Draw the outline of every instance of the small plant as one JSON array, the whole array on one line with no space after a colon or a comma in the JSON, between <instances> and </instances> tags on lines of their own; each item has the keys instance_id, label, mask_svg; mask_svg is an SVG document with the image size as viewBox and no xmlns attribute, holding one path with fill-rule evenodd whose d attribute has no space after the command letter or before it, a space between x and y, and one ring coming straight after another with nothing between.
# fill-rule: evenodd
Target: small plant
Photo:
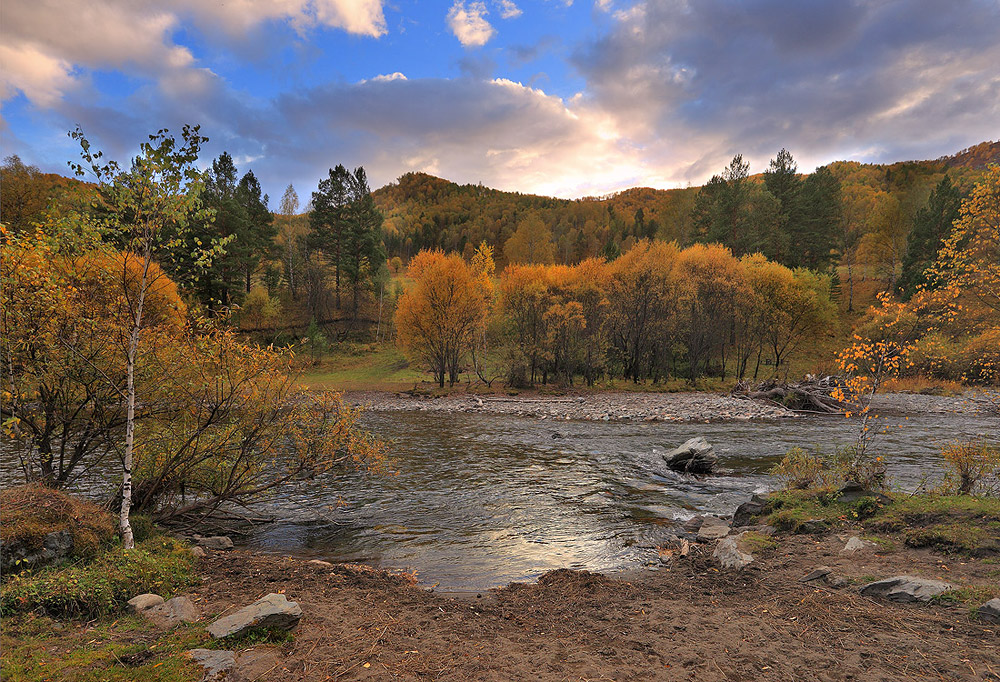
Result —
<instances>
[{"instance_id":1,"label":"small plant","mask_svg":"<svg viewBox=\"0 0 1000 682\"><path fill-rule=\"evenodd\" d=\"M836 457L832 458L825 455L818 451L810 452L798 447L792 447L770 473L778 478L782 482L784 489L795 490L832 490L839 486L843 481L842 463L838 461Z\"/></svg>"},{"instance_id":2,"label":"small plant","mask_svg":"<svg viewBox=\"0 0 1000 682\"><path fill-rule=\"evenodd\" d=\"M956 492L960 495L987 494L997 494L1000 490L1000 448L989 445L986 439L976 441L958 442L950 444L943 450L942 455L946 463L952 469L945 475L944 487L947 492Z\"/></svg>"}]
</instances>

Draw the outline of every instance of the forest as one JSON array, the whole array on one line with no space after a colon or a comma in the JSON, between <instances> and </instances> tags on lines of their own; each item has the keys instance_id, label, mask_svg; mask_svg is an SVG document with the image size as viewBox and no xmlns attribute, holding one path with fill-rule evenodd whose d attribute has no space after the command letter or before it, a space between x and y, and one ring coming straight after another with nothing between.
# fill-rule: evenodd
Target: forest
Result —
<instances>
[{"instance_id":1,"label":"forest","mask_svg":"<svg viewBox=\"0 0 1000 682\"><path fill-rule=\"evenodd\" d=\"M563 200L458 184L413 172L373 192L363 169L336 165L302 195L290 184L274 209L251 168L241 171L225 152L198 175L197 194L184 214L164 225L154 263L184 309L185 325L205 321L263 346L299 348L298 363L317 363L356 342L397 345L416 369L427 371L437 385L454 384L463 376L486 386L589 385L616 378L639 384L670 379L788 377L791 359L806 354L818 370L830 369L837 344L870 327L882 293L920 313L910 333L917 348L909 371L952 380L990 381L984 361L999 326L987 301L956 295L961 312L943 325L940 310L928 311L927 295L954 280L955 268L942 263L945 246L968 251L973 241L954 242L955 226L968 218L973 199L994 181L1000 143L987 142L938 160L883 165L838 161L804 175L784 148L757 174L739 154L704 186L677 190L631 189L610 196ZM55 252L87 252L96 243L127 259L128 244L105 226L115 218L83 164L77 180L44 173L9 156L1 167L6 282L12 282L11 253L54 242Z\"/></svg>"}]
</instances>

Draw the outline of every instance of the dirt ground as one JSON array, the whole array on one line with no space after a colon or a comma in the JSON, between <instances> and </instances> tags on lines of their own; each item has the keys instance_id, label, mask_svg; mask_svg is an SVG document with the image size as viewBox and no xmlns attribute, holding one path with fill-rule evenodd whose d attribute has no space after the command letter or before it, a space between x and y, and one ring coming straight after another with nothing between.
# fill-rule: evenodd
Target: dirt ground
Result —
<instances>
[{"instance_id":1,"label":"dirt ground","mask_svg":"<svg viewBox=\"0 0 1000 682\"><path fill-rule=\"evenodd\" d=\"M405 578L362 567L320 567L301 560L240 552L210 554L199 566L205 581L190 593L205 616L230 612L270 592L282 592L299 603L305 613L292 642L260 645L238 654L238 675L245 680L781 680L797 681L1000 680L1000 627L973 618L969 603L951 602L912 606L859 597L856 586L873 579L904 574L947 580L957 587L978 586L977 601L984 591L1000 597L1000 567L995 559L959 559L921 550L867 549L851 557L840 556L844 536L788 536L742 571L720 571L710 558L711 547L698 547L688 556L658 570L624 578L562 570L543 575L536 584L515 584L480 595L448 595L429 592ZM852 583L839 589L798 582L798 578L823 564Z\"/></svg>"}]
</instances>

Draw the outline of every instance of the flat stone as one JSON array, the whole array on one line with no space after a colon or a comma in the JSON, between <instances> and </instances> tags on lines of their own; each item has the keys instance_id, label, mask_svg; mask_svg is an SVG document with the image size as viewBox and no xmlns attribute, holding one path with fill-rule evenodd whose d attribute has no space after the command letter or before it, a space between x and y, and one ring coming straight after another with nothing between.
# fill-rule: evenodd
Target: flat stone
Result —
<instances>
[{"instance_id":1,"label":"flat stone","mask_svg":"<svg viewBox=\"0 0 1000 682\"><path fill-rule=\"evenodd\" d=\"M831 573L825 576L823 580L829 587L838 589L846 587L851 583L848 579L842 576Z\"/></svg>"},{"instance_id":2,"label":"flat stone","mask_svg":"<svg viewBox=\"0 0 1000 682\"><path fill-rule=\"evenodd\" d=\"M185 597L175 597L163 603L138 612L143 616L162 628L171 628L183 623L192 623L198 620L199 614L197 609L190 600Z\"/></svg>"},{"instance_id":3,"label":"flat stone","mask_svg":"<svg viewBox=\"0 0 1000 682\"><path fill-rule=\"evenodd\" d=\"M976 614L978 618L994 623L1000 623L1000 598L993 598L982 605L978 608Z\"/></svg>"},{"instance_id":4,"label":"flat stone","mask_svg":"<svg viewBox=\"0 0 1000 682\"><path fill-rule=\"evenodd\" d=\"M884 597L892 601L903 602L927 602L933 597L953 589L949 583L909 576L896 576L891 578L873 582L863 586L858 590L861 595L871 597Z\"/></svg>"},{"instance_id":5,"label":"flat stone","mask_svg":"<svg viewBox=\"0 0 1000 682\"><path fill-rule=\"evenodd\" d=\"M202 682L212 682L223 679L233 668L235 664L235 654L231 651L200 649L186 651L186 655L202 667L204 671Z\"/></svg>"},{"instance_id":6,"label":"flat stone","mask_svg":"<svg viewBox=\"0 0 1000 682\"><path fill-rule=\"evenodd\" d=\"M233 549L234 545L231 539L227 536L214 536L210 537L205 537L197 538L197 544L201 547L211 550L220 550L224 551Z\"/></svg>"},{"instance_id":7,"label":"flat stone","mask_svg":"<svg viewBox=\"0 0 1000 682\"><path fill-rule=\"evenodd\" d=\"M844 548L839 551L840 555L852 555L859 551L870 547L874 547L875 543L863 540L855 536L848 540Z\"/></svg>"},{"instance_id":8,"label":"flat stone","mask_svg":"<svg viewBox=\"0 0 1000 682\"><path fill-rule=\"evenodd\" d=\"M233 636L238 636L255 627L271 628L283 630L291 630L297 625L302 616L302 611L296 602L289 602L283 594L272 593L228 616L219 619L208 626L208 632L216 639Z\"/></svg>"},{"instance_id":9,"label":"flat stone","mask_svg":"<svg viewBox=\"0 0 1000 682\"><path fill-rule=\"evenodd\" d=\"M751 563L754 559L752 555L741 551L738 545L738 540L739 536L730 536L721 540L716 547L713 556L720 564L724 569L740 569Z\"/></svg>"},{"instance_id":10,"label":"flat stone","mask_svg":"<svg viewBox=\"0 0 1000 682\"><path fill-rule=\"evenodd\" d=\"M150 593L145 593L132 598L127 603L127 610L131 613L138 613L150 608L164 603L164 599L158 595Z\"/></svg>"},{"instance_id":11,"label":"flat stone","mask_svg":"<svg viewBox=\"0 0 1000 682\"><path fill-rule=\"evenodd\" d=\"M682 525L683 530L688 533L697 533L705 521L707 517L703 515L696 515L685 521Z\"/></svg>"},{"instance_id":12,"label":"flat stone","mask_svg":"<svg viewBox=\"0 0 1000 682\"><path fill-rule=\"evenodd\" d=\"M806 575L798 579L799 582L806 583L823 578L832 572L831 568L826 566L822 566L815 569Z\"/></svg>"},{"instance_id":13,"label":"flat stone","mask_svg":"<svg viewBox=\"0 0 1000 682\"><path fill-rule=\"evenodd\" d=\"M731 529L728 523L723 520L713 516L707 516L697 532L697 539L702 542L707 542L723 538L729 535Z\"/></svg>"},{"instance_id":14,"label":"flat stone","mask_svg":"<svg viewBox=\"0 0 1000 682\"><path fill-rule=\"evenodd\" d=\"M333 564L329 562L317 559L313 559L306 562L309 566L310 565L323 568L332 568Z\"/></svg>"}]
</instances>

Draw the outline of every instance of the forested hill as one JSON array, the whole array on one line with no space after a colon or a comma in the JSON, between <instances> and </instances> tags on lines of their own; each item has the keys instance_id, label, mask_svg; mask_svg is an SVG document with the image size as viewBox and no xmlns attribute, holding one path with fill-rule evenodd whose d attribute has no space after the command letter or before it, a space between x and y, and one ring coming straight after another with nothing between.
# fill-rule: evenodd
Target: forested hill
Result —
<instances>
[{"instance_id":1,"label":"forested hill","mask_svg":"<svg viewBox=\"0 0 1000 682\"><path fill-rule=\"evenodd\" d=\"M496 190L479 185L461 185L423 173L408 173L372 194L385 215L386 252L406 260L422 248L436 247L469 255L483 239L496 247L499 260L504 260L504 247L521 223L533 215L549 230L556 262L571 263L590 256L609 255L627 250L640 237L655 237L687 245L702 237L691 216L700 187L666 190L638 187L607 196L569 200ZM903 221L909 224L946 172L954 183L965 191L988 164L1000 162L1000 142L987 141L941 159L878 164L838 161L827 166L841 186L842 214L849 216L858 212L851 202L869 205L873 195L889 196L898 204ZM763 168L756 168L748 179L760 185L764 180Z\"/></svg>"}]
</instances>

